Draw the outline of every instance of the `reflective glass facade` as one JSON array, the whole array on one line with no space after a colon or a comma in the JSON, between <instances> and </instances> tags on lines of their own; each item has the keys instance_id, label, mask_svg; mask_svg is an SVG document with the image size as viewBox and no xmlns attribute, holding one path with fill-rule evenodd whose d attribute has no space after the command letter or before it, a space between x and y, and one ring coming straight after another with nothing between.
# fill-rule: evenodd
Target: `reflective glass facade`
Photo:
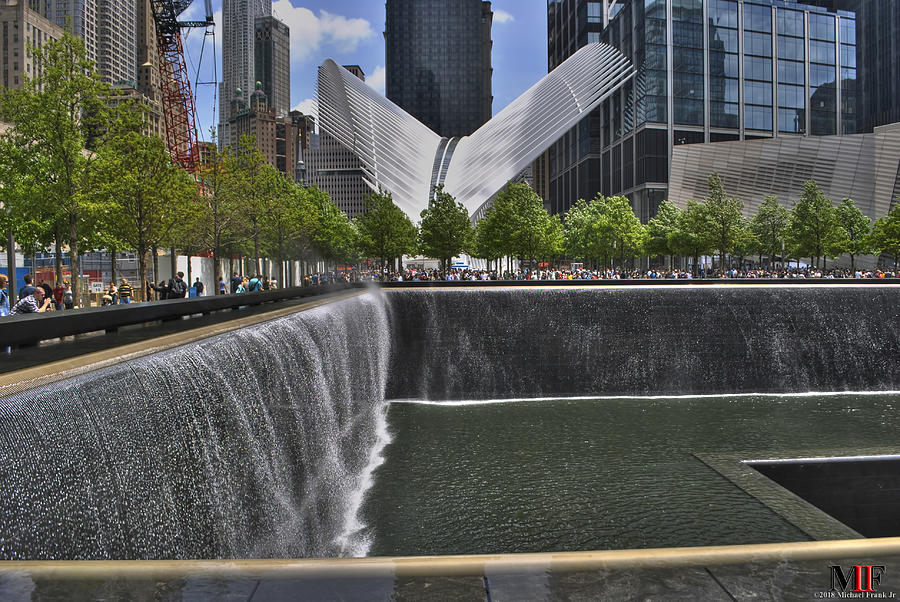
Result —
<instances>
[{"instance_id":1,"label":"reflective glass facade","mask_svg":"<svg viewBox=\"0 0 900 602\"><path fill-rule=\"evenodd\" d=\"M549 63L551 68L579 46L594 39L612 44L628 55L639 72L632 87L627 87L604 103L585 127L568 132L548 153L550 182L546 192L549 209L563 213L580 198L592 198L597 194L627 194L642 221L653 217L660 200L666 198L669 162L674 145L792 135L823 135L857 133L857 93L856 14L845 6L826 6L826 0L626 0L615 5L615 11L598 19L595 8L580 0L548 0Z\"/></svg>"},{"instance_id":2,"label":"reflective glass facade","mask_svg":"<svg viewBox=\"0 0 900 602\"><path fill-rule=\"evenodd\" d=\"M492 117L491 67L491 4L480 0L387 0L385 31L386 65L386 96L441 136L454 137L469 135Z\"/></svg>"},{"instance_id":3,"label":"reflective glass facade","mask_svg":"<svg viewBox=\"0 0 900 602\"><path fill-rule=\"evenodd\" d=\"M849 62L842 61L841 81L842 89L855 90L857 101L857 123L861 132L870 132L875 127L900 121L900 21L900 3L895 0L858 0L850 5L857 11L858 20L856 30L841 26L841 41L847 41L852 36L857 49L855 69L849 69ZM852 111L842 103L843 120L850 120Z\"/></svg>"}]
</instances>

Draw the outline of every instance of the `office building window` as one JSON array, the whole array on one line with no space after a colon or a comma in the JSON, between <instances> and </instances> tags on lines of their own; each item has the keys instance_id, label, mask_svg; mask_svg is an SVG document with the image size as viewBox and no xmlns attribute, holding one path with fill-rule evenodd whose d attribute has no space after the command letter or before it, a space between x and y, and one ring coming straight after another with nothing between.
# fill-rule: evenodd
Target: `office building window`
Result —
<instances>
[{"instance_id":1,"label":"office building window","mask_svg":"<svg viewBox=\"0 0 900 602\"><path fill-rule=\"evenodd\" d=\"M804 38L804 14L800 11L778 8L776 15L777 29L777 33L781 35L785 35Z\"/></svg>"},{"instance_id":2,"label":"office building window","mask_svg":"<svg viewBox=\"0 0 900 602\"><path fill-rule=\"evenodd\" d=\"M738 24L738 9L736 0L709 0L709 17L711 26L718 27L737 28Z\"/></svg>"},{"instance_id":3,"label":"office building window","mask_svg":"<svg viewBox=\"0 0 900 602\"><path fill-rule=\"evenodd\" d=\"M744 38L745 50L745 54L766 57L771 57L772 49L772 42L770 34L754 32L745 32Z\"/></svg>"},{"instance_id":4,"label":"office building window","mask_svg":"<svg viewBox=\"0 0 900 602\"><path fill-rule=\"evenodd\" d=\"M750 4L744 4L744 27L745 31L754 31L768 33L772 33L772 26L771 7L762 5Z\"/></svg>"},{"instance_id":5,"label":"office building window","mask_svg":"<svg viewBox=\"0 0 900 602\"><path fill-rule=\"evenodd\" d=\"M749 129L764 130L772 130L772 111L771 107L745 105L745 128Z\"/></svg>"},{"instance_id":6,"label":"office building window","mask_svg":"<svg viewBox=\"0 0 900 602\"><path fill-rule=\"evenodd\" d=\"M814 13L809 13L810 39L835 42L835 21L833 16Z\"/></svg>"}]
</instances>

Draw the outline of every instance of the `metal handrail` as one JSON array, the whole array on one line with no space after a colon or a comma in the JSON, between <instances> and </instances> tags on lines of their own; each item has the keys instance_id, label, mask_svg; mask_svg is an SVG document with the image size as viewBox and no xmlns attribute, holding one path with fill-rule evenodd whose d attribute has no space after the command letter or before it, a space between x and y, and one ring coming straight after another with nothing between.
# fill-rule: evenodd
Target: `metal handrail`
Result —
<instances>
[{"instance_id":1,"label":"metal handrail","mask_svg":"<svg viewBox=\"0 0 900 602\"><path fill-rule=\"evenodd\" d=\"M743 564L780 563L816 560L836 560L852 558L874 558L900 555L900 537L718 546L541 553L441 556L296 559L44 561L0 561L0 577L13 573L26 574L36 579L71 580L119 579L126 580L168 580L198 577L257 579L291 579L306 578L335 579L373 577L413 577L478 576L509 573L565 573L606 570L689 567Z\"/></svg>"},{"instance_id":2,"label":"metal handrail","mask_svg":"<svg viewBox=\"0 0 900 602\"><path fill-rule=\"evenodd\" d=\"M168 300L82 309L74 311L49 312L18 315L0 318L0 347L15 347L67 336L99 331L114 331L121 327L200 314L205 315L215 312L321 295L337 291L362 287L362 284L335 283L327 285L307 287L295 287L259 292Z\"/></svg>"}]
</instances>

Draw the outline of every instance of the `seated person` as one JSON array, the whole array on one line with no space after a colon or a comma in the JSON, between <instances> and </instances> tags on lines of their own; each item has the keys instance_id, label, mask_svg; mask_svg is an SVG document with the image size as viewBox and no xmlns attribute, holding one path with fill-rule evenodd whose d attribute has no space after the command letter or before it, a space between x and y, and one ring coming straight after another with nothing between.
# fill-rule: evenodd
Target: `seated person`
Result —
<instances>
[{"instance_id":1,"label":"seated person","mask_svg":"<svg viewBox=\"0 0 900 602\"><path fill-rule=\"evenodd\" d=\"M10 315L45 312L49 310L51 299L45 297L45 291L41 288L36 286L30 295L24 297L13 306L10 311Z\"/></svg>"}]
</instances>

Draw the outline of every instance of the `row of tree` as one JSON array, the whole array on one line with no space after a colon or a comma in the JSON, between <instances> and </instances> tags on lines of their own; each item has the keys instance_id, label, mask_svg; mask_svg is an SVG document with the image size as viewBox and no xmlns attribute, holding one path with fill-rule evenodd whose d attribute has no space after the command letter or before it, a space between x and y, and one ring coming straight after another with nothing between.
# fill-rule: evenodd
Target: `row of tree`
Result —
<instances>
[{"instance_id":1,"label":"row of tree","mask_svg":"<svg viewBox=\"0 0 900 602\"><path fill-rule=\"evenodd\" d=\"M689 201L683 211L668 202L662 203L656 215L648 224L645 254L691 257L695 266L700 256L716 254L719 258L719 266L726 266L726 254L743 263L744 258L759 256L759 263L774 269L778 260L809 258L810 265L827 269L827 259L834 259L843 254L849 255L853 271L857 256L869 254L886 254L894 257L895 265L900 254L900 205L874 223L857 208L852 199L845 198L837 206L821 192L815 181L805 182L802 193L791 209L784 208L775 196L766 196L756 213L749 219L742 217L743 202L727 195L717 174L708 177L709 195L704 201Z\"/></svg>"},{"instance_id":2,"label":"row of tree","mask_svg":"<svg viewBox=\"0 0 900 602\"><path fill-rule=\"evenodd\" d=\"M54 248L57 259L57 277L61 279L63 250L70 254L73 292L79 294L79 257L84 250L134 251L138 257L140 281L146 280L148 257L155 261L161 248L188 254L211 253L219 276L224 258L251 256L260 272L262 257L272 258L280 271L288 260L316 259L353 264L363 258L378 258L384 266L392 259L415 253L439 259L446 270L452 258L466 252L501 269L503 257L530 260L580 259L595 266L623 266L638 256L690 257L696 266L699 257L716 253L722 267L726 257L766 256L771 266L776 259L810 257L815 262L846 253L853 263L858 255L872 252L900 256L900 205L873 225L847 198L836 207L810 181L790 211L769 196L750 221L742 217L742 202L726 194L717 175L709 176L709 198L688 202L684 211L665 201L646 227L636 217L629 200L621 196L581 200L562 218L548 215L540 198L525 184L511 184L499 193L474 227L466 208L438 186L417 226L383 190L366 197L366 213L350 221L320 189L296 185L267 163L251 138L206 158L198 173L191 176L173 164L161 138L143 135L146 117L137 104L114 102L116 93L100 81L79 39L67 35L36 50L41 70L18 91L5 91L0 99L0 118L13 124L0 138L0 226L28 252Z\"/></svg>"},{"instance_id":3,"label":"row of tree","mask_svg":"<svg viewBox=\"0 0 900 602\"><path fill-rule=\"evenodd\" d=\"M140 281L147 279L149 257L156 261L158 249L172 249L188 255L210 252L215 260L215 273L220 275L222 258L247 255L253 257L258 267L262 256L273 258L282 268L284 260L311 257L337 261L355 257L355 233L350 222L320 189L297 186L266 162L251 138L243 138L237 148L207 156L199 172L191 176L172 162L162 138L144 135L146 117L142 107L130 102L118 102L115 91L101 81L80 40L68 34L31 51L38 54L34 63L42 68L19 90L5 90L0 98L0 120L13 124L0 138L0 227L27 253L55 249L57 278L61 280L63 251L70 256L73 294L79 295L80 256L89 250L134 251L138 258Z\"/></svg>"},{"instance_id":4,"label":"row of tree","mask_svg":"<svg viewBox=\"0 0 900 602\"><path fill-rule=\"evenodd\" d=\"M581 260L593 266L625 267L637 257L669 257L670 268L675 257L689 258L696 269L702 256L718 256L718 267L728 266L727 257L739 265L748 257L759 257L759 263L774 269L778 260L809 258L812 266L827 268L826 259L848 254L854 270L857 256L875 253L893 256L896 262L900 253L900 204L873 224L848 198L835 205L823 194L813 180L805 183L803 192L791 210L783 207L775 197L768 196L750 220L743 217L743 202L726 194L718 174L708 177L709 196L701 201L689 200L684 210L665 200L647 225L642 225L625 196L598 197L590 201L580 200L562 218L547 214L539 197L525 184L509 184L498 196L475 227L471 228L464 207L455 205L452 197L439 189L427 212L423 212L419 251L428 256L448 259L464 251L491 262L507 256L532 261L553 261L564 257ZM438 234L446 241L442 246L432 242Z\"/></svg>"}]
</instances>

